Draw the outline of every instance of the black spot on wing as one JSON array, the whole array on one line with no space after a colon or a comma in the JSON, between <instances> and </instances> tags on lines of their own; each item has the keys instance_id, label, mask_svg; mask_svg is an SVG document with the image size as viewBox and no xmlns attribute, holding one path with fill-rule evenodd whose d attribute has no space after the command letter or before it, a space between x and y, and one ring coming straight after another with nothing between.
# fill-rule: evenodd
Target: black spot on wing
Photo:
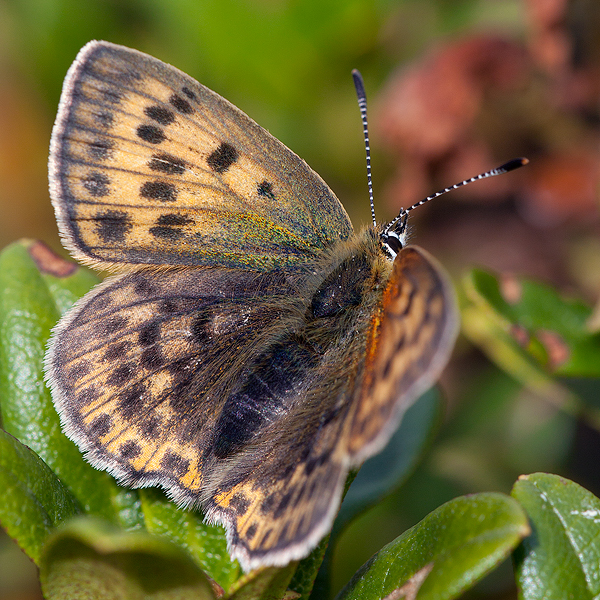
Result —
<instances>
[{"instance_id":1,"label":"black spot on wing","mask_svg":"<svg viewBox=\"0 0 600 600\"><path fill-rule=\"evenodd\" d=\"M104 354L104 360L109 361L113 361L122 358L126 355L129 350L131 346L130 342L123 341L111 344L106 350Z\"/></svg>"},{"instance_id":2,"label":"black spot on wing","mask_svg":"<svg viewBox=\"0 0 600 600\"><path fill-rule=\"evenodd\" d=\"M275 498L274 495L269 495L265 497L265 498L262 502L260 507L260 511L262 515L266 515L270 513L272 509L275 502Z\"/></svg>"},{"instance_id":3,"label":"black spot on wing","mask_svg":"<svg viewBox=\"0 0 600 600\"><path fill-rule=\"evenodd\" d=\"M112 420L111 416L107 414L104 414L97 417L90 423L89 427L89 431L92 436L97 438L102 437L108 433L112 428Z\"/></svg>"},{"instance_id":4,"label":"black spot on wing","mask_svg":"<svg viewBox=\"0 0 600 600\"><path fill-rule=\"evenodd\" d=\"M117 402L117 409L125 418L129 419L138 418L144 407L145 402L144 397L145 389L139 382L122 391Z\"/></svg>"},{"instance_id":5,"label":"black spot on wing","mask_svg":"<svg viewBox=\"0 0 600 600\"><path fill-rule=\"evenodd\" d=\"M187 471L189 467L189 460L185 459L179 455L171 451L166 451L161 461L161 468L173 474L177 477L183 476Z\"/></svg>"},{"instance_id":6,"label":"black spot on wing","mask_svg":"<svg viewBox=\"0 0 600 600\"><path fill-rule=\"evenodd\" d=\"M272 188L272 184L265 180L259 184L258 183L257 190L259 196L266 197L270 198L271 200L275 200L275 196Z\"/></svg>"},{"instance_id":7,"label":"black spot on wing","mask_svg":"<svg viewBox=\"0 0 600 600\"><path fill-rule=\"evenodd\" d=\"M214 151L207 157L207 163L212 170L218 173L222 173L228 170L232 164L233 164L238 160L239 154L235 147L228 143L224 142Z\"/></svg>"},{"instance_id":8,"label":"black spot on wing","mask_svg":"<svg viewBox=\"0 0 600 600\"><path fill-rule=\"evenodd\" d=\"M169 99L170 104L178 111L183 114L191 114L193 111L193 109L187 100L186 100L177 94L173 94Z\"/></svg>"},{"instance_id":9,"label":"black spot on wing","mask_svg":"<svg viewBox=\"0 0 600 600\"><path fill-rule=\"evenodd\" d=\"M98 388L94 386L90 386L83 388L81 392L76 395L75 399L75 403L80 406L87 406L93 402L95 402L100 396L100 392Z\"/></svg>"},{"instance_id":10,"label":"black spot on wing","mask_svg":"<svg viewBox=\"0 0 600 600\"><path fill-rule=\"evenodd\" d=\"M141 355L140 360L142 367L150 371L153 371L163 366L165 361L164 357L162 353L159 348L155 347L151 347L144 350Z\"/></svg>"},{"instance_id":11,"label":"black spot on wing","mask_svg":"<svg viewBox=\"0 0 600 600\"><path fill-rule=\"evenodd\" d=\"M193 222L193 220L176 213L168 213L160 216L156 221L156 226L149 229L149 232L155 237L165 239L173 240L177 239L183 235L181 228L183 226Z\"/></svg>"},{"instance_id":12,"label":"black spot on wing","mask_svg":"<svg viewBox=\"0 0 600 600\"><path fill-rule=\"evenodd\" d=\"M254 523L253 524L249 526L247 530L246 529L245 539L250 542L252 540L256 533L257 529L257 525L258 524Z\"/></svg>"},{"instance_id":13,"label":"black spot on wing","mask_svg":"<svg viewBox=\"0 0 600 600\"><path fill-rule=\"evenodd\" d=\"M193 91L186 87L183 87L182 89L182 93L184 93L188 98L192 100L196 100L197 99L196 95Z\"/></svg>"},{"instance_id":14,"label":"black spot on wing","mask_svg":"<svg viewBox=\"0 0 600 600\"><path fill-rule=\"evenodd\" d=\"M168 213L162 215L157 219L156 224L166 226L181 226L195 222L193 220L188 218L183 215L175 213Z\"/></svg>"},{"instance_id":15,"label":"black spot on wing","mask_svg":"<svg viewBox=\"0 0 600 600\"><path fill-rule=\"evenodd\" d=\"M174 122L175 116L173 112L169 109L162 106L156 105L152 105L154 106L149 106L144 109L144 113L150 118L162 125L168 125Z\"/></svg>"},{"instance_id":16,"label":"black spot on wing","mask_svg":"<svg viewBox=\"0 0 600 600\"><path fill-rule=\"evenodd\" d=\"M157 435L160 431L162 427L162 421L160 417L156 416L149 416L147 420L142 423L140 427L142 434L146 436L153 436Z\"/></svg>"},{"instance_id":17,"label":"black spot on wing","mask_svg":"<svg viewBox=\"0 0 600 600\"><path fill-rule=\"evenodd\" d=\"M250 500L244 495L238 492L234 494L230 501L229 506L235 512L237 516L241 516L246 513L250 505Z\"/></svg>"},{"instance_id":18,"label":"black spot on wing","mask_svg":"<svg viewBox=\"0 0 600 600\"><path fill-rule=\"evenodd\" d=\"M180 238L183 234L182 230L178 228L172 227L156 226L149 229L149 233L156 238L167 240L176 240Z\"/></svg>"},{"instance_id":19,"label":"black spot on wing","mask_svg":"<svg viewBox=\"0 0 600 600\"><path fill-rule=\"evenodd\" d=\"M139 125L136 132L138 137L144 141L154 144L159 144L165 141L166 137L162 129L156 126L152 125Z\"/></svg>"},{"instance_id":20,"label":"black spot on wing","mask_svg":"<svg viewBox=\"0 0 600 600\"><path fill-rule=\"evenodd\" d=\"M148 164L149 168L153 171L168 174L181 174L185 172L185 162L181 159L166 153L162 153L160 154L155 154Z\"/></svg>"},{"instance_id":21,"label":"black spot on wing","mask_svg":"<svg viewBox=\"0 0 600 600\"><path fill-rule=\"evenodd\" d=\"M135 369L133 364L129 363L124 363L126 364L121 365L113 370L107 379L107 384L118 387L122 386L131 380L135 375Z\"/></svg>"},{"instance_id":22,"label":"black spot on wing","mask_svg":"<svg viewBox=\"0 0 600 600\"><path fill-rule=\"evenodd\" d=\"M106 174L95 171L89 173L87 177L83 181L83 185L90 194L91 196L96 198L108 196L110 192L109 188L110 180Z\"/></svg>"},{"instance_id":23,"label":"black spot on wing","mask_svg":"<svg viewBox=\"0 0 600 600\"><path fill-rule=\"evenodd\" d=\"M114 243L123 242L127 233L132 227L131 218L126 212L113 210L107 210L96 214L94 218L96 225L96 230L98 235L104 243Z\"/></svg>"},{"instance_id":24,"label":"black spot on wing","mask_svg":"<svg viewBox=\"0 0 600 600\"><path fill-rule=\"evenodd\" d=\"M129 459L134 459L141 454L142 450L140 445L136 441L130 440L120 445L119 452L122 458Z\"/></svg>"},{"instance_id":25,"label":"black spot on wing","mask_svg":"<svg viewBox=\"0 0 600 600\"><path fill-rule=\"evenodd\" d=\"M177 193L175 185L171 183L160 181L147 181L140 187L140 195L145 198L151 200L158 200L162 202L171 202L175 201L177 197Z\"/></svg>"},{"instance_id":26,"label":"black spot on wing","mask_svg":"<svg viewBox=\"0 0 600 600\"><path fill-rule=\"evenodd\" d=\"M112 156L113 152L114 144L111 140L98 138L93 142L88 145L88 154L92 160L107 160Z\"/></svg>"},{"instance_id":27,"label":"black spot on wing","mask_svg":"<svg viewBox=\"0 0 600 600\"><path fill-rule=\"evenodd\" d=\"M76 382L90 372L91 368L90 364L86 361L80 358L75 365L67 369L66 379Z\"/></svg>"},{"instance_id":28,"label":"black spot on wing","mask_svg":"<svg viewBox=\"0 0 600 600\"><path fill-rule=\"evenodd\" d=\"M143 326L138 335L138 339L139 343L143 346L149 346L155 343L159 340L160 336L160 327L158 322L153 321Z\"/></svg>"}]
</instances>

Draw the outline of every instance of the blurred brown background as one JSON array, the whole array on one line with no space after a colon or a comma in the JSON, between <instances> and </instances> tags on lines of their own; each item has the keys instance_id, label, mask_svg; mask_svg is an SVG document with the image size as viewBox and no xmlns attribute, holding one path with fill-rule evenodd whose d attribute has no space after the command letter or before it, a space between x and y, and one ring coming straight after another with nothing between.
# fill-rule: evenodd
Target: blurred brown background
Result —
<instances>
[{"instance_id":1,"label":"blurred brown background","mask_svg":"<svg viewBox=\"0 0 600 600\"><path fill-rule=\"evenodd\" d=\"M473 263L505 273L526 274L595 304L600 292L600 226L598 206L600 103L600 4L595 0L353 0L296 2L211 0L124 0L0 0L0 247L20 237L40 238L62 252L47 189L46 165L49 139L64 75L80 47L91 39L104 39L134 47L172 63L233 102L301 156L324 177L347 208L356 227L370 222L361 129L350 73L355 66L363 72L369 99L376 208L381 220L434 191L521 155L532 163L520 171L442 197L412 214L413 241L431 251L457 278ZM333 572L336 591L371 554L444 501L459 494L483 490L508 491L520 472L540 470L579 475L578 481L598 493L600 482L591 465L600 453L596 432L527 392L462 340L443 382L448 399L446 422L438 441L408 485L355 523L341 540ZM34 569L9 540L0 537L0 599L39 598ZM508 565L479 586L471 597L516 598Z\"/></svg>"}]
</instances>

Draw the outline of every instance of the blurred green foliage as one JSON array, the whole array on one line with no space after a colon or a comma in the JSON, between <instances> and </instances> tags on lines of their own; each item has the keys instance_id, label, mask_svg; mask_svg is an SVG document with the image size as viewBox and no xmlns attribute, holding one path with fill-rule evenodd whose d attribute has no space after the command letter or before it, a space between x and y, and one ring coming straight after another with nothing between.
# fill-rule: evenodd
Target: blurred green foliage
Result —
<instances>
[{"instance_id":1,"label":"blurred green foliage","mask_svg":"<svg viewBox=\"0 0 600 600\"><path fill-rule=\"evenodd\" d=\"M503 0L502 7L483 7L486 3L464 0L458 3L379 0L311 0L292 2L273 0L173 0L92 0L82 3L75 0L4 0L0 5L0 70L5 105L0 112L0 123L7 122L0 140L0 156L11 171L0 169L0 208L5 217L0 224L0 247L19 237L39 237L59 249L45 186L48 141L64 75L80 48L91 39L103 39L133 47L173 64L234 103L301 156L328 182L344 203L356 225L368 222L361 127L350 74L352 67L361 69L371 98L396 66L425 48L435 37L501 16L507 26L519 29L517 2ZM379 182L386 160L378 157L376 162ZM17 207L15 194L22 195Z\"/></svg>"}]
</instances>

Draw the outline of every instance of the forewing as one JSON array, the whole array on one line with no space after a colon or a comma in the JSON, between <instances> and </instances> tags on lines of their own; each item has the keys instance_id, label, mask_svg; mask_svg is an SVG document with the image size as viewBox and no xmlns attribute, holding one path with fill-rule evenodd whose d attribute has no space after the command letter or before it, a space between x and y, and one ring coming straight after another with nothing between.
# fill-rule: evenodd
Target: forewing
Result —
<instances>
[{"instance_id":1,"label":"forewing","mask_svg":"<svg viewBox=\"0 0 600 600\"><path fill-rule=\"evenodd\" d=\"M365 374L354 402L354 412L348 448L353 464L359 464L380 450L388 441L404 413L421 394L434 384L449 359L458 330L459 319L452 285L443 269L433 257L419 247L408 246L399 253L394 262L392 273L383 293L380 310L373 315L366 348Z\"/></svg>"},{"instance_id":2,"label":"forewing","mask_svg":"<svg viewBox=\"0 0 600 600\"><path fill-rule=\"evenodd\" d=\"M91 42L82 49L67 75L52 138L50 160L50 189L64 243L79 260L95 265L150 264L243 266L261 270L304 262L335 241L347 238L352 229L344 208L320 177L297 156L230 103L175 68L138 51L105 42Z\"/></svg>"},{"instance_id":3,"label":"forewing","mask_svg":"<svg viewBox=\"0 0 600 600\"><path fill-rule=\"evenodd\" d=\"M213 430L227 398L256 354L286 325L282 294L290 292L281 273L261 274L219 269L176 268L168 270L146 269L109 280L85 296L58 325L50 344L46 372L65 433L76 442L95 466L109 471L123 483L134 487L160 485L179 503L200 505L205 475L203 468L205 452L213 442Z\"/></svg>"}]
</instances>

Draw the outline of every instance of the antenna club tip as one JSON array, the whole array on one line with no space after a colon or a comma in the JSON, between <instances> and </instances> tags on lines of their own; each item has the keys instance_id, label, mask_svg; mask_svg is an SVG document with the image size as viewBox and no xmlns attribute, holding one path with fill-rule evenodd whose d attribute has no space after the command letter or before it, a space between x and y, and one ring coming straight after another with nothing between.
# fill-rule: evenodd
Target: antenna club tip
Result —
<instances>
[{"instance_id":1,"label":"antenna club tip","mask_svg":"<svg viewBox=\"0 0 600 600\"><path fill-rule=\"evenodd\" d=\"M516 169L526 165L530 162L526 157L520 157L511 160L499 167L498 170L504 172L508 172Z\"/></svg>"},{"instance_id":2,"label":"antenna club tip","mask_svg":"<svg viewBox=\"0 0 600 600\"><path fill-rule=\"evenodd\" d=\"M366 93L364 87L364 82L361 73L356 69L352 69L352 75L357 95L360 100L366 99Z\"/></svg>"}]
</instances>

